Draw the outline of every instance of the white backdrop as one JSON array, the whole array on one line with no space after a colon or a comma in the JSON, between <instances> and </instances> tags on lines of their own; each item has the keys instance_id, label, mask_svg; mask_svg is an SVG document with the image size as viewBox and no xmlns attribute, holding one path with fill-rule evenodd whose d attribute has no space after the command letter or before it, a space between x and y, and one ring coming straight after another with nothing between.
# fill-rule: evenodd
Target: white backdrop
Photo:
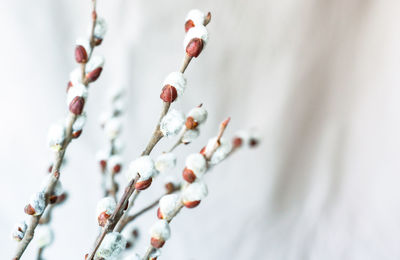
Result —
<instances>
[{"instance_id":1,"label":"white backdrop","mask_svg":"<svg viewBox=\"0 0 400 260\"><path fill-rule=\"evenodd\" d=\"M175 104L177 108L187 110L201 102L208 108L210 116L201 138L190 147L179 148L181 154L201 148L205 141L216 131L217 123L228 115L232 117L230 135L235 129L259 126L264 140L258 149L240 152L215 170L207 178L210 195L197 209L184 211L172 224L172 238L167 243L160 259L330 259L400 259L400 225L399 184L400 120L399 116L400 84L400 2L395 0L353 0L319 1L315 0L203 1L155 1L99 0L98 11L108 22L109 32L97 53L106 56L106 63L102 77L91 87L88 108L89 120L82 136L70 146L68 153L69 164L62 172L62 182L71 195L67 203L54 211L55 242L45 253L46 259L81 259L90 248L97 234L95 207L100 195L100 178L94 159L96 151L104 146L104 137L97 123L98 116L106 104L106 89L123 84L129 87L129 101L124 139L127 145L124 156L127 163L141 152L152 131L161 106L158 98L164 77L178 68L182 57L183 21L187 11L194 7L214 14L209 29L211 37L206 50L187 70L189 87L183 100ZM45 141L49 125L66 114L65 89L69 73L74 67L73 49L75 39L85 34L88 26L90 1L68 0L11 1L1 0L0 17L1 40L0 45L0 173L0 256L9 260L16 245L10 238L11 227L24 216L23 208L29 197L39 186L46 170L49 156ZM136 223L142 226L142 241L135 249L143 254L148 242L147 230L155 218L154 210ZM156 188L158 183L138 200L138 209L160 193ZM23 259L35 259L36 250L33 242ZM164 142L158 152L169 142Z\"/></svg>"}]
</instances>

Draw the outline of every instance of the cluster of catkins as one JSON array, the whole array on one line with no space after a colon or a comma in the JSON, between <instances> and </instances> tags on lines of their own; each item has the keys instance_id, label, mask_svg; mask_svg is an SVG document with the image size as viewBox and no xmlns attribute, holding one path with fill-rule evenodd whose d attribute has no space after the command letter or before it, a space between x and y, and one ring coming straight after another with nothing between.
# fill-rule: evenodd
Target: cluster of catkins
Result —
<instances>
[{"instance_id":1,"label":"cluster of catkins","mask_svg":"<svg viewBox=\"0 0 400 260\"><path fill-rule=\"evenodd\" d=\"M92 56L93 47L100 45L106 32L106 25L104 19L97 17L92 36L92 28L90 28L90 38L80 38L76 41L75 52L75 59L79 66L70 73L70 78L67 87L67 98L66 102L70 113L65 120L52 125L49 130L48 137L48 144L55 156L63 158L66 145L73 139L78 138L81 134L86 121L86 114L84 110L85 105L88 95L88 87L89 83L96 81L101 74L104 63L104 58L99 56ZM25 214L32 216L42 216L47 206L60 204L65 200L66 194L62 189L60 181L58 180L51 194L47 194L50 186L54 184L54 178L58 179L59 175L59 171L53 171L53 165L51 165L48 172L50 172L43 182L40 191L32 195L28 203L25 208ZM53 234L48 223L38 226L35 234L35 238L39 248L47 246L52 242ZM12 233L13 238L19 242L23 239L28 228L29 221L27 220L16 225ZM85 70L82 69L82 65L85 65Z\"/></svg>"}]
</instances>

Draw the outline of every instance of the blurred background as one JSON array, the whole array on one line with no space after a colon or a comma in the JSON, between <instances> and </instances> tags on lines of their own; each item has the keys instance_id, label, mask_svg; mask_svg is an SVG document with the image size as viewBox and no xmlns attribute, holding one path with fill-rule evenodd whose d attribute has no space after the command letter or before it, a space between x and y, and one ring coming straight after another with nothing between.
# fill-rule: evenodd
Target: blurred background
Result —
<instances>
[{"instance_id":1,"label":"blurred background","mask_svg":"<svg viewBox=\"0 0 400 260\"><path fill-rule=\"evenodd\" d=\"M192 144L178 149L180 156L199 150L216 131L218 123L227 116L233 117L227 134L231 135L238 130L257 126L263 139L257 149L243 150L216 168L206 177L210 194L197 209L183 211L172 224L172 236L163 249L161 259L191 260L218 259L352 259L400 259L400 207L398 200L400 193L400 116L400 72L400 2L395 0L374 1L370 0L327 0L189 1L99 0L97 12L108 21L108 32L102 44L94 53L106 56L106 63L101 78L91 86L87 107L88 121L81 137L70 145L67 155L68 163L61 173L62 184L70 195L68 201L54 211L52 225L55 231L55 241L45 252L44 259L82 259L92 246L98 231L95 213L96 204L101 196L100 175L95 158L95 153L106 145L105 137L98 123L98 117L107 105L107 94L110 88L124 85L128 87L128 101L123 139L126 144L124 159L127 164L140 154L148 140L161 108L159 96L165 76L179 67L183 55L184 19L189 10L195 8L212 12L213 18L209 25L210 39L206 49L187 69L188 87L183 98L174 107L186 111L202 102L209 112L208 122L202 129L201 137ZM9 260L17 244L10 237L13 225L24 218L23 209L30 195L38 189L48 166L50 155L46 142L48 125L64 117L67 111L65 89L70 72L76 65L74 59L74 44L77 37L86 35L90 20L90 1L73 0L1 1L0 16L0 91L0 173L0 256ZM141 241L134 249L143 255L149 242L148 228L157 219L153 209L134 224L141 227ZM161 194L161 183L156 184L138 199L137 210ZM22 259L35 259L36 249L34 240ZM174 141L164 140L154 154L160 153Z\"/></svg>"}]
</instances>

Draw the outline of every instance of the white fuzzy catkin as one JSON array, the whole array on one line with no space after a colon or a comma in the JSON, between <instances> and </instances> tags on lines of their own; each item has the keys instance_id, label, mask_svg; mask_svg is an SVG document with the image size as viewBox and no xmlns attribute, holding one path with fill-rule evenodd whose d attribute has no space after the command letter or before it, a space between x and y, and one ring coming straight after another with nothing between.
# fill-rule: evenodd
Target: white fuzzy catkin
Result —
<instances>
[{"instance_id":1,"label":"white fuzzy catkin","mask_svg":"<svg viewBox=\"0 0 400 260\"><path fill-rule=\"evenodd\" d=\"M223 138L220 139L220 144L219 146L213 154L209 162L212 166L217 164L226 158L231 151L232 149L232 142L227 140ZM208 154L213 148L217 141L217 137L214 137L209 140L206 147L205 153Z\"/></svg>"},{"instance_id":2,"label":"white fuzzy catkin","mask_svg":"<svg viewBox=\"0 0 400 260\"><path fill-rule=\"evenodd\" d=\"M82 113L82 114L77 117L72 127L73 132L77 132L82 130L86 122L87 117L85 112Z\"/></svg>"},{"instance_id":3,"label":"white fuzzy catkin","mask_svg":"<svg viewBox=\"0 0 400 260\"><path fill-rule=\"evenodd\" d=\"M195 26L200 25L204 25L205 17L206 19L206 14L201 11L197 9L193 9L189 11L186 17L185 22L188 22L186 21L191 20L194 24Z\"/></svg>"},{"instance_id":4,"label":"white fuzzy catkin","mask_svg":"<svg viewBox=\"0 0 400 260\"><path fill-rule=\"evenodd\" d=\"M199 201L205 198L208 194L208 189L205 183L201 181L197 181L187 186L186 187L183 191L182 195L182 199L184 202L188 202Z\"/></svg>"},{"instance_id":5,"label":"white fuzzy catkin","mask_svg":"<svg viewBox=\"0 0 400 260\"><path fill-rule=\"evenodd\" d=\"M163 85L169 85L174 86L177 91L178 97L182 96L186 88L186 85L187 81L183 73L179 72L171 72L165 79Z\"/></svg>"},{"instance_id":6,"label":"white fuzzy catkin","mask_svg":"<svg viewBox=\"0 0 400 260\"><path fill-rule=\"evenodd\" d=\"M139 254L135 253L131 254L130 254L124 257L123 260L142 260L142 258Z\"/></svg>"},{"instance_id":7,"label":"white fuzzy catkin","mask_svg":"<svg viewBox=\"0 0 400 260\"><path fill-rule=\"evenodd\" d=\"M74 85L81 83L82 83L82 69L79 67L76 68L70 73L69 78L70 82Z\"/></svg>"},{"instance_id":8,"label":"white fuzzy catkin","mask_svg":"<svg viewBox=\"0 0 400 260\"><path fill-rule=\"evenodd\" d=\"M152 238L160 239L161 240L165 241L169 239L170 237L170 228L169 223L165 220L157 220L157 222L153 224L150 230L150 234Z\"/></svg>"},{"instance_id":9,"label":"white fuzzy catkin","mask_svg":"<svg viewBox=\"0 0 400 260\"><path fill-rule=\"evenodd\" d=\"M173 109L172 108L162 119L160 125L160 129L164 136L175 136L180 132L183 127L185 123L185 118L184 114L180 111Z\"/></svg>"},{"instance_id":10,"label":"white fuzzy catkin","mask_svg":"<svg viewBox=\"0 0 400 260\"><path fill-rule=\"evenodd\" d=\"M27 225L25 221L23 221L19 223L15 225L15 226L12 233L12 237L17 241L21 241L23 238L25 234L27 227Z\"/></svg>"},{"instance_id":11,"label":"white fuzzy catkin","mask_svg":"<svg viewBox=\"0 0 400 260\"><path fill-rule=\"evenodd\" d=\"M172 216L174 211L179 204L181 204L181 202L180 198L178 194L170 194L162 197L159 202L159 207L164 219L165 219L169 220Z\"/></svg>"},{"instance_id":12,"label":"white fuzzy catkin","mask_svg":"<svg viewBox=\"0 0 400 260\"><path fill-rule=\"evenodd\" d=\"M109 154L109 152L104 150L101 150L97 152L96 155L96 161L100 162L101 161L107 161L109 157L110 152Z\"/></svg>"},{"instance_id":13,"label":"white fuzzy catkin","mask_svg":"<svg viewBox=\"0 0 400 260\"><path fill-rule=\"evenodd\" d=\"M53 232L49 225L39 225L35 231L35 235L36 243L39 248L43 248L49 246L53 241L53 236L54 238Z\"/></svg>"},{"instance_id":14,"label":"white fuzzy catkin","mask_svg":"<svg viewBox=\"0 0 400 260\"><path fill-rule=\"evenodd\" d=\"M43 180L41 184L41 190L44 194L47 188L50 184L53 178L52 174L47 174L47 175ZM53 195L58 196L60 196L64 191L60 180L58 180L55 186L53 191Z\"/></svg>"},{"instance_id":15,"label":"white fuzzy catkin","mask_svg":"<svg viewBox=\"0 0 400 260\"><path fill-rule=\"evenodd\" d=\"M106 121L104 128L105 132L105 133L108 139L111 140L115 139L121 133L122 129L122 122L121 118L117 117L113 117Z\"/></svg>"},{"instance_id":16,"label":"white fuzzy catkin","mask_svg":"<svg viewBox=\"0 0 400 260\"><path fill-rule=\"evenodd\" d=\"M82 97L85 99L87 98L88 94L88 90L86 86L80 83L75 84L69 88L67 95L67 105L69 106L72 100L76 97Z\"/></svg>"},{"instance_id":17,"label":"white fuzzy catkin","mask_svg":"<svg viewBox=\"0 0 400 260\"><path fill-rule=\"evenodd\" d=\"M206 160L202 154L198 153L193 153L195 154L190 154L186 159L186 165L185 163L186 168L187 168L193 171L197 178L202 178L207 169L207 164Z\"/></svg>"},{"instance_id":18,"label":"white fuzzy catkin","mask_svg":"<svg viewBox=\"0 0 400 260\"><path fill-rule=\"evenodd\" d=\"M182 138L182 142L186 144L189 143L193 142L196 138L197 139L200 134L200 131L197 129L189 129L191 130L187 130L184 134Z\"/></svg>"},{"instance_id":19,"label":"white fuzzy catkin","mask_svg":"<svg viewBox=\"0 0 400 260\"><path fill-rule=\"evenodd\" d=\"M64 125L59 123L57 124L55 124L51 125L48 134L48 144L53 150L58 151L60 150L65 139L66 135L66 130Z\"/></svg>"},{"instance_id":20,"label":"white fuzzy catkin","mask_svg":"<svg viewBox=\"0 0 400 260\"><path fill-rule=\"evenodd\" d=\"M138 172L140 175L140 177L138 181L145 181L149 179L154 176L157 172L155 168L154 162L151 158L151 157L146 155L138 158L131 162L127 174L128 179L130 180L135 178Z\"/></svg>"},{"instance_id":21,"label":"white fuzzy catkin","mask_svg":"<svg viewBox=\"0 0 400 260\"><path fill-rule=\"evenodd\" d=\"M92 56L91 58L86 65L86 71L87 73L92 71L100 67L103 67L104 65L105 60L103 56Z\"/></svg>"},{"instance_id":22,"label":"white fuzzy catkin","mask_svg":"<svg viewBox=\"0 0 400 260\"><path fill-rule=\"evenodd\" d=\"M125 248L126 246L126 240L120 233L116 232L111 232L106 235L97 252L96 251L96 256L100 258L104 258L106 260L116 260Z\"/></svg>"},{"instance_id":23,"label":"white fuzzy catkin","mask_svg":"<svg viewBox=\"0 0 400 260\"><path fill-rule=\"evenodd\" d=\"M121 167L122 163L122 157L118 155L113 155L108 159L107 164L107 168L109 172L113 172L115 166L120 165Z\"/></svg>"},{"instance_id":24,"label":"white fuzzy catkin","mask_svg":"<svg viewBox=\"0 0 400 260\"><path fill-rule=\"evenodd\" d=\"M175 154L171 153L164 153L157 157L155 164L157 171L161 172L165 172L174 168L176 165L177 158Z\"/></svg>"},{"instance_id":25,"label":"white fuzzy catkin","mask_svg":"<svg viewBox=\"0 0 400 260\"><path fill-rule=\"evenodd\" d=\"M107 25L105 19L101 17L97 17L94 31L94 35L96 38L103 39L106 33L107 29ZM91 26L90 29L91 31Z\"/></svg>"},{"instance_id":26,"label":"white fuzzy catkin","mask_svg":"<svg viewBox=\"0 0 400 260\"><path fill-rule=\"evenodd\" d=\"M75 46L80 46L84 47L85 50L87 55L89 56L91 49L90 45L90 41L88 39L84 38L78 38L75 43L77 45Z\"/></svg>"},{"instance_id":27,"label":"white fuzzy catkin","mask_svg":"<svg viewBox=\"0 0 400 260\"><path fill-rule=\"evenodd\" d=\"M192 117L199 125L204 123L206 121L208 114L207 110L205 108L201 107L198 107L191 109L188 114L188 117Z\"/></svg>"},{"instance_id":28,"label":"white fuzzy catkin","mask_svg":"<svg viewBox=\"0 0 400 260\"><path fill-rule=\"evenodd\" d=\"M104 197L97 203L96 212L96 216L98 216L102 213L104 212L108 215L114 214L113 213L117 205L116 204L115 200L111 197Z\"/></svg>"},{"instance_id":29,"label":"white fuzzy catkin","mask_svg":"<svg viewBox=\"0 0 400 260\"><path fill-rule=\"evenodd\" d=\"M190 28L185 36L183 44L185 51L187 46L191 40L197 38L202 40L203 42L203 48L205 47L208 41L209 37L208 31L204 25L197 25L194 27Z\"/></svg>"}]
</instances>

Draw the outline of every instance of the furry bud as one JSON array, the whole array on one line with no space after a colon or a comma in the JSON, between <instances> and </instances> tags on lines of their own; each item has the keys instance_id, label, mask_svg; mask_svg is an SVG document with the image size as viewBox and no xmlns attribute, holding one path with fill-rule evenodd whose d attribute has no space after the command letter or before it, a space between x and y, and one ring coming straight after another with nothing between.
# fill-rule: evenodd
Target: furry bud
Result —
<instances>
[{"instance_id":1,"label":"furry bud","mask_svg":"<svg viewBox=\"0 0 400 260\"><path fill-rule=\"evenodd\" d=\"M200 202L203 199L208 195L208 191L207 187L205 183L200 181L191 184L186 187L183 191L182 196L182 200L185 207L190 208L196 207Z\"/></svg>"},{"instance_id":2,"label":"furry bud","mask_svg":"<svg viewBox=\"0 0 400 260\"><path fill-rule=\"evenodd\" d=\"M151 228L150 232L151 236L151 245L156 248L160 248L164 245L165 241L169 239L170 237L170 228L168 222L165 220L158 220Z\"/></svg>"}]
</instances>

